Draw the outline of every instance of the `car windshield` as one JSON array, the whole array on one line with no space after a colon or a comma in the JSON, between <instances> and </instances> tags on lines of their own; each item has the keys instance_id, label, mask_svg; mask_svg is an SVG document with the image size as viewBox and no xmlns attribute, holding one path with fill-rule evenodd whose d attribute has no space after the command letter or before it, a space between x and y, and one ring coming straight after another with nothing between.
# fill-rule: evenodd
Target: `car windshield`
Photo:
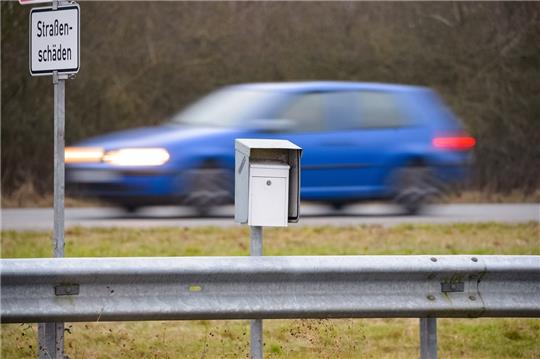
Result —
<instances>
[{"instance_id":1,"label":"car windshield","mask_svg":"<svg viewBox=\"0 0 540 359\"><path fill-rule=\"evenodd\" d=\"M280 96L279 92L245 89L232 89L228 88L214 92L196 102L172 118L172 123L194 126L225 127L234 127L239 126L246 121L250 119L258 119L262 118L268 109Z\"/></svg>"}]
</instances>

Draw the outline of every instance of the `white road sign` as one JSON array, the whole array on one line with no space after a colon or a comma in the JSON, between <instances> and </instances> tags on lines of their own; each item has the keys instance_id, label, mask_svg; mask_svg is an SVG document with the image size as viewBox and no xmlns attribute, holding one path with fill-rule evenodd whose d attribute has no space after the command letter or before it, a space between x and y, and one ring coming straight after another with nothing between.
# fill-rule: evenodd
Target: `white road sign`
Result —
<instances>
[{"instance_id":1,"label":"white road sign","mask_svg":"<svg viewBox=\"0 0 540 359\"><path fill-rule=\"evenodd\" d=\"M55 11L51 7L37 8L32 8L30 15L30 71L32 75L49 75L56 71L60 73L78 73L80 65L79 47L80 33L80 8L78 4L60 7Z\"/></svg>"}]
</instances>

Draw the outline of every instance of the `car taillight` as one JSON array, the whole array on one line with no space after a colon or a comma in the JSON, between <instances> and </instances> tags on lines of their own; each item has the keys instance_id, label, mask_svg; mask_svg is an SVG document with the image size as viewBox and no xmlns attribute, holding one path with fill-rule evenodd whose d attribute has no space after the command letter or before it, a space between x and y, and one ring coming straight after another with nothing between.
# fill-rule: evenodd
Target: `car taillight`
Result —
<instances>
[{"instance_id":1,"label":"car taillight","mask_svg":"<svg viewBox=\"0 0 540 359\"><path fill-rule=\"evenodd\" d=\"M476 141L474 137L465 135L459 136L440 136L433 138L432 143L435 148L447 150L465 151L474 148Z\"/></svg>"}]
</instances>

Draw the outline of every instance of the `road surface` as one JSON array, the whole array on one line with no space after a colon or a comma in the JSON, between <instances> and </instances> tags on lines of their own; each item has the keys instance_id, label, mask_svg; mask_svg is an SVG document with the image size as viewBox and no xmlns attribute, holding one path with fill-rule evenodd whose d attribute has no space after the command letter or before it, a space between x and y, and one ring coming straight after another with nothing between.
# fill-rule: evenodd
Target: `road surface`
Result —
<instances>
[{"instance_id":1,"label":"road surface","mask_svg":"<svg viewBox=\"0 0 540 359\"><path fill-rule=\"evenodd\" d=\"M406 223L443 223L484 222L493 221L511 223L520 223L532 221L540 222L540 204L452 204L432 206L425 214L414 216L404 216L396 206L381 204L367 204L350 206L340 211L335 211L326 206L309 204L302 206L300 223L292 225L297 226L331 225L342 226L365 224L377 224L385 226L390 226ZM143 209L135 214L127 214L118 209L106 207L98 208L66 208L66 227L74 226L95 227L140 227L167 226L178 227L215 226L225 227L236 225L232 217L234 213L234 206L230 206L217 209L207 218L199 218L189 208L173 207L154 207ZM35 209L28 208L24 209L1 209L2 230L51 230L53 226L53 210L49 208L41 208Z\"/></svg>"}]
</instances>

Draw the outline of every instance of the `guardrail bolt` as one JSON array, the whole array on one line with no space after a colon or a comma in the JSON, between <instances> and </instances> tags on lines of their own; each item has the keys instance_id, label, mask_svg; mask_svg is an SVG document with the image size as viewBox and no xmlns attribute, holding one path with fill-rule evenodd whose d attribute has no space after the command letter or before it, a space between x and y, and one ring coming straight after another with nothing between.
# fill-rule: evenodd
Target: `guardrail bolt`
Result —
<instances>
[{"instance_id":1,"label":"guardrail bolt","mask_svg":"<svg viewBox=\"0 0 540 359\"><path fill-rule=\"evenodd\" d=\"M471 301L475 301L476 299L477 298L473 295L469 296L469 298Z\"/></svg>"},{"instance_id":2,"label":"guardrail bolt","mask_svg":"<svg viewBox=\"0 0 540 359\"><path fill-rule=\"evenodd\" d=\"M431 261L433 262L437 262L437 258L433 257L431 257Z\"/></svg>"},{"instance_id":3,"label":"guardrail bolt","mask_svg":"<svg viewBox=\"0 0 540 359\"><path fill-rule=\"evenodd\" d=\"M477 262L478 260L476 257L472 257L471 259L473 262Z\"/></svg>"},{"instance_id":4,"label":"guardrail bolt","mask_svg":"<svg viewBox=\"0 0 540 359\"><path fill-rule=\"evenodd\" d=\"M431 301L434 301L435 300L435 296L430 294L431 295L427 295L427 299Z\"/></svg>"}]
</instances>

